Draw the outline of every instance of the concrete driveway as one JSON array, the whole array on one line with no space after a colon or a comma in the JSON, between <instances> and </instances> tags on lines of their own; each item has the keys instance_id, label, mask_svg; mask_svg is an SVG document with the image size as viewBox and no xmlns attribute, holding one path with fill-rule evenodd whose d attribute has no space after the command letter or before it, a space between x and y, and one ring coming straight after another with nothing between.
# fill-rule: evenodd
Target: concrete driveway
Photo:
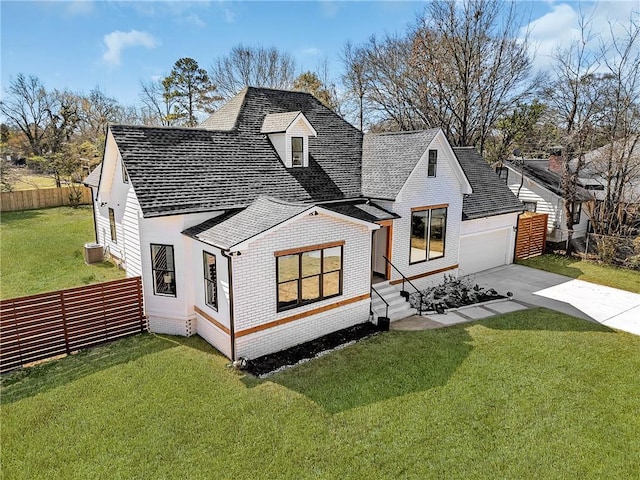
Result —
<instances>
[{"instance_id":1,"label":"concrete driveway","mask_svg":"<svg viewBox=\"0 0 640 480\"><path fill-rule=\"evenodd\" d=\"M618 289L602 286L552 273L513 264L484 271L474 274L475 280L479 285L496 289L501 295L511 290L514 299L529 304L548 308L581 318L597 322L609 327L640 335L640 295Z\"/></svg>"}]
</instances>

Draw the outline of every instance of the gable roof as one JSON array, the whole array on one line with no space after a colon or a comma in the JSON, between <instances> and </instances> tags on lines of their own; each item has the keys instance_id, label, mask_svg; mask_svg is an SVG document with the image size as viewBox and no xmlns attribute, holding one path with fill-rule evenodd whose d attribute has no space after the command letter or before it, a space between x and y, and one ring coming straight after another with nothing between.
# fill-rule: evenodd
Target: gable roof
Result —
<instances>
[{"instance_id":1,"label":"gable roof","mask_svg":"<svg viewBox=\"0 0 640 480\"><path fill-rule=\"evenodd\" d=\"M211 115L203 122L198 126L201 128L205 128L211 130L229 131L235 129L237 118L244 102L245 95L248 89L249 88L245 88L227 102Z\"/></svg>"},{"instance_id":2,"label":"gable roof","mask_svg":"<svg viewBox=\"0 0 640 480\"><path fill-rule=\"evenodd\" d=\"M504 162L510 169L519 174L522 172L525 176L556 196L562 198L563 194L561 176L549 169L549 159L524 159L522 167L516 165L511 162ZM577 185L576 190L576 199L583 201L589 200L591 197L587 190Z\"/></svg>"},{"instance_id":3,"label":"gable roof","mask_svg":"<svg viewBox=\"0 0 640 480\"><path fill-rule=\"evenodd\" d=\"M228 211L221 215L181 232L190 237L224 250L240 251L246 242L261 236L273 229L303 214L317 212L323 212L340 217L346 213L339 212L333 212L321 206L311 204L286 202L270 197L263 196L258 198L245 209ZM367 220L346 214L351 220L360 223L372 223ZM372 225L371 228L378 228Z\"/></svg>"},{"instance_id":4,"label":"gable roof","mask_svg":"<svg viewBox=\"0 0 640 480\"><path fill-rule=\"evenodd\" d=\"M441 129L430 129L421 131L384 133L378 134L368 134L364 136L362 151L362 192L365 197L388 199L395 199L424 153L435 137Z\"/></svg>"},{"instance_id":5,"label":"gable roof","mask_svg":"<svg viewBox=\"0 0 640 480\"><path fill-rule=\"evenodd\" d=\"M84 184L90 187L98 187L100 179L102 168L102 162L96 166L90 173L82 182Z\"/></svg>"},{"instance_id":6,"label":"gable roof","mask_svg":"<svg viewBox=\"0 0 640 480\"><path fill-rule=\"evenodd\" d=\"M473 147L453 147L454 152L474 192L465 196L463 200L462 215L462 220L468 220L504 214L524 211L523 205L516 197L502 180L498 177L490 166Z\"/></svg>"},{"instance_id":7,"label":"gable roof","mask_svg":"<svg viewBox=\"0 0 640 480\"><path fill-rule=\"evenodd\" d=\"M273 196L286 201L316 202L359 197L361 192L361 160L362 134L307 93L248 87L230 102L232 106L219 115L213 115L198 128L179 128L112 125L109 130L116 142L145 217L149 217L246 207L261 195ZM285 168L267 136L260 132L265 115L301 111L317 132L318 136L309 140L309 168ZM233 123L233 129L224 131L210 128L228 127Z\"/></svg>"}]
</instances>

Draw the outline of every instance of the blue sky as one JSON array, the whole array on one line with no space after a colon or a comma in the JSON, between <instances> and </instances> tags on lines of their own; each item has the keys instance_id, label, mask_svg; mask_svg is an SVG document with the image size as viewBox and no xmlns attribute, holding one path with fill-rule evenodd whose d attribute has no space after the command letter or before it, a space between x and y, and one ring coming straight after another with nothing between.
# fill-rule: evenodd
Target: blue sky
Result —
<instances>
[{"instance_id":1,"label":"blue sky","mask_svg":"<svg viewBox=\"0 0 640 480\"><path fill-rule=\"evenodd\" d=\"M208 69L216 58L227 53L235 44L274 46L293 55L299 71L314 70L326 56L333 76L340 73L339 53L347 40L358 44L373 34L403 32L426 2L410 1L293 1L275 2L223 1L163 2L141 1L1 1L0 5L1 23L1 78L3 89L12 77L20 73L38 76L47 88L67 88L74 91L87 92L96 87L125 104L137 103L140 82L166 75L178 58L187 56L196 59L201 67ZM543 68L551 51L558 42L566 42L574 35L579 5L575 2L547 1L521 2L520 6L530 15L533 39L536 45L536 65ZM590 13L595 7L596 29L607 30L607 22L628 23L632 9L639 10L639 0L601 1L597 4L583 1L580 8Z\"/></svg>"}]
</instances>

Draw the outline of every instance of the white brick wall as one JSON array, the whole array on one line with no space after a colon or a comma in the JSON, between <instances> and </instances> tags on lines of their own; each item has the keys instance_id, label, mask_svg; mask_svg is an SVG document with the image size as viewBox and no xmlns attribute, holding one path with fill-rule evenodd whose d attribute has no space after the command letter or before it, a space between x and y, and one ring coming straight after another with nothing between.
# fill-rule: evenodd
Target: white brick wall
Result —
<instances>
[{"instance_id":1,"label":"white brick wall","mask_svg":"<svg viewBox=\"0 0 640 480\"><path fill-rule=\"evenodd\" d=\"M462 187L454 171L454 162L458 162L439 134L429 148L438 150L438 157L436 177L427 177L428 152L423 156L399 194L394 203L390 205L392 211L403 217L393 221L392 263L407 277L411 277L457 264L463 200ZM448 203L445 246L445 256L442 258L409 265L411 218L411 208L429 206ZM421 278L412 282L419 288L424 288L440 281L443 276L443 274ZM392 269L392 280L402 278L397 272ZM457 273L453 270L446 273Z\"/></svg>"},{"instance_id":2,"label":"white brick wall","mask_svg":"<svg viewBox=\"0 0 640 480\"><path fill-rule=\"evenodd\" d=\"M149 330L152 332L164 334L186 336L190 336L196 333L196 320L194 317L181 319L164 317L153 314L148 317Z\"/></svg>"},{"instance_id":3,"label":"white brick wall","mask_svg":"<svg viewBox=\"0 0 640 480\"><path fill-rule=\"evenodd\" d=\"M371 232L364 226L321 214L316 216L308 216L274 231L252 244L249 249L233 259L234 315L236 333L240 331L365 294L370 292ZM289 249L344 240L343 257L343 295L282 312L277 311L276 258L273 252ZM368 320L369 300L354 303L238 338L235 355L251 358L286 348L348 326Z\"/></svg>"}]
</instances>

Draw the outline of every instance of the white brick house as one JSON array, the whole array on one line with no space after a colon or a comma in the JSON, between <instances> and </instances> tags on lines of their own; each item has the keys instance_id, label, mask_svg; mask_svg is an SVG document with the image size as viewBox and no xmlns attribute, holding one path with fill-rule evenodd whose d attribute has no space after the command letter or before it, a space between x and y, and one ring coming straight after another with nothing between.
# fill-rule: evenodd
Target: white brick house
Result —
<instances>
[{"instance_id":1,"label":"white brick house","mask_svg":"<svg viewBox=\"0 0 640 480\"><path fill-rule=\"evenodd\" d=\"M248 87L197 128L169 128L111 125L109 129L102 163L84 182L94 189L96 239L126 270L128 276L142 276L146 311L152 331L181 335L199 334L230 359L268 354L371 319L373 285L390 287L408 279L420 288L440 280L444 272L457 273L466 236L508 234L504 244L484 246L493 252L489 264L469 262L465 272L512 262L513 227L522 206L503 184L475 152L451 148L441 129L365 136L308 94ZM396 315L409 313L406 305Z\"/></svg>"}]
</instances>

